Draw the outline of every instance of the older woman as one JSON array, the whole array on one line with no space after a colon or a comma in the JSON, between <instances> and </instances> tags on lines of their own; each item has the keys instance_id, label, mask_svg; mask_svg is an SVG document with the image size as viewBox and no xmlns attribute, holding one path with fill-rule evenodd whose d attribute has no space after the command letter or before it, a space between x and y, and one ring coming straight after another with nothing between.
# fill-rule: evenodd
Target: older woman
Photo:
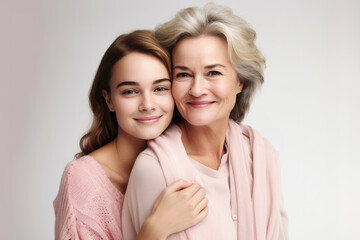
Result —
<instances>
[{"instance_id":1,"label":"older woman","mask_svg":"<svg viewBox=\"0 0 360 240\"><path fill-rule=\"evenodd\" d=\"M151 208L159 193L167 186L179 178L198 183L206 189L208 202L208 216L196 226L170 236L171 239L241 239L246 240L287 239L287 219L282 203L279 166L277 154L272 145L251 127L240 124L249 108L252 95L263 82L263 68L265 60L254 43L256 34L245 21L231 12L228 8L208 3L202 8L189 8L181 10L172 20L159 26L155 32L158 39L172 53L173 73L172 93L177 107L183 119L170 127L162 136L148 143L148 148L139 155L130 177L123 210L123 230L125 239L134 239L139 231L142 223L151 212Z\"/></svg>"}]
</instances>

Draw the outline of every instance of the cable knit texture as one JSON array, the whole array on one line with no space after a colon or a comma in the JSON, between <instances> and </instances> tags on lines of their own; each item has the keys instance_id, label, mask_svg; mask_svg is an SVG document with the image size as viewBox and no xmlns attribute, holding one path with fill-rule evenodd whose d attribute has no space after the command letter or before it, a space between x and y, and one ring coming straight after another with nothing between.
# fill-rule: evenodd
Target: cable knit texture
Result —
<instances>
[{"instance_id":1,"label":"cable knit texture","mask_svg":"<svg viewBox=\"0 0 360 240\"><path fill-rule=\"evenodd\" d=\"M110 181L102 168L96 160L90 156L84 156L69 163L66 168L63 174L58 194L54 202L54 206L56 219L55 224L55 240L70 240L84 239L88 240L92 239L96 240L100 239L105 240L115 239L122 240L121 221L121 212L124 196Z\"/></svg>"}]
</instances>

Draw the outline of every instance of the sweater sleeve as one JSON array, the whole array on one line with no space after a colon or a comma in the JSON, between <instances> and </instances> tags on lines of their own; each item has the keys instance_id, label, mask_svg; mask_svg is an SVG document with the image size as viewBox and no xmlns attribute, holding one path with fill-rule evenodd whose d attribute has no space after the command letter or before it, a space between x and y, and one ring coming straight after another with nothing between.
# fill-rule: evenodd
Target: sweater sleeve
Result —
<instances>
[{"instance_id":1,"label":"sweater sleeve","mask_svg":"<svg viewBox=\"0 0 360 240\"><path fill-rule=\"evenodd\" d=\"M69 183L71 180L71 163L67 165L67 166L62 176L59 191L57 196L53 203L55 212L55 240L72 239L76 240L80 239L76 229L76 219L75 214L70 195Z\"/></svg>"},{"instance_id":2,"label":"sweater sleeve","mask_svg":"<svg viewBox=\"0 0 360 240\"><path fill-rule=\"evenodd\" d=\"M109 198L105 194L105 192L97 191L98 187L97 184L100 185L99 181L93 173L91 168L87 168L85 163L74 161L68 164L63 174L58 194L54 201L55 219L55 240L63 240L94 239L98 240L114 239L113 233L106 228L109 223L103 223L103 216L99 213L109 213L109 204L100 204L104 201L99 201L104 198Z\"/></svg>"},{"instance_id":3,"label":"sweater sleeve","mask_svg":"<svg viewBox=\"0 0 360 240\"><path fill-rule=\"evenodd\" d=\"M135 163L130 176L125 197L122 214L122 222L123 236L125 240L134 240L139 232L143 223L150 214L153 206L157 198L160 194L162 190L166 188L166 184L160 164L155 157L146 153L142 152L138 157Z\"/></svg>"}]
</instances>

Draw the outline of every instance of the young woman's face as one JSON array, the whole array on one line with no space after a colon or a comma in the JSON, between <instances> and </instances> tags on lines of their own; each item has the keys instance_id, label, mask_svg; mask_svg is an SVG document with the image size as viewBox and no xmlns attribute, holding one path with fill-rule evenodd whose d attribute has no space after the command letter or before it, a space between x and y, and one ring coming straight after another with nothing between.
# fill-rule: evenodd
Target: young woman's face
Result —
<instances>
[{"instance_id":1,"label":"young woman's face","mask_svg":"<svg viewBox=\"0 0 360 240\"><path fill-rule=\"evenodd\" d=\"M173 80L172 91L175 102L179 111L185 120L193 125L200 126L210 125L214 123L227 123L231 111L235 104L236 96L242 89L242 85L238 79L236 72L229 59L228 54L227 44L225 40L221 38L213 36L202 36L197 38L185 38L178 43L173 51Z\"/></svg>"},{"instance_id":2,"label":"young woman's face","mask_svg":"<svg viewBox=\"0 0 360 240\"><path fill-rule=\"evenodd\" d=\"M110 83L110 97L104 89L103 93L110 111L115 112L119 128L119 134L123 132L131 136L141 139L153 139L160 135L168 126L172 118L174 106L174 102L171 93L171 83L168 71L164 64L154 56L137 52L132 52L119 60L113 67Z\"/></svg>"}]
</instances>

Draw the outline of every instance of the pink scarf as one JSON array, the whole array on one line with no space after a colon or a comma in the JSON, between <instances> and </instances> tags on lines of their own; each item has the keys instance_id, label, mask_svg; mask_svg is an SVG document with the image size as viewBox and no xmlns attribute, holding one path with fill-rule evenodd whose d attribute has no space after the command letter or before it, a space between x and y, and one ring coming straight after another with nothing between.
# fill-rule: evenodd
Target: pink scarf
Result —
<instances>
[{"instance_id":1,"label":"pink scarf","mask_svg":"<svg viewBox=\"0 0 360 240\"><path fill-rule=\"evenodd\" d=\"M286 215L281 215L281 207L282 201L280 185L280 178L279 165L277 153L270 143L255 130L248 126L243 125L230 120L228 126L226 140L229 156L231 204L232 209L236 211L238 216L237 225L237 240L278 240L280 235L285 237L279 239L287 239L286 233L280 233L282 217L286 219ZM174 124L161 136L155 140L149 142L149 147L156 155L160 163L163 170L164 176L168 185L180 178L185 179L191 182L197 182L201 185L201 180L189 165L192 164L183 146L181 139L181 130ZM203 236L208 236L212 229L217 226L216 219L206 218L199 224L206 224L201 227L196 226L179 233L179 239L193 239L193 231L203 231ZM246 161L244 147L247 143L244 135L250 139L250 148L252 155L252 162Z\"/></svg>"}]
</instances>

